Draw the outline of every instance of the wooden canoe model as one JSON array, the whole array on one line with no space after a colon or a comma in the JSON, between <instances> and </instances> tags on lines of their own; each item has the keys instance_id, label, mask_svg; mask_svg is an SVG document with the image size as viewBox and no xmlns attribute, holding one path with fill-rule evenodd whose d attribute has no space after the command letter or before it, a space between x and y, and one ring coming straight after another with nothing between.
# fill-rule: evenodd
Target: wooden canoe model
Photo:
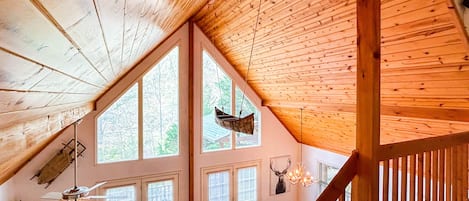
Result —
<instances>
[{"instance_id":1,"label":"wooden canoe model","mask_svg":"<svg viewBox=\"0 0 469 201\"><path fill-rule=\"evenodd\" d=\"M242 118L227 114L222 111L216 107L215 108L215 119L216 123L222 127L230 130L247 134L253 135L254 127L254 113L252 113Z\"/></svg>"}]
</instances>

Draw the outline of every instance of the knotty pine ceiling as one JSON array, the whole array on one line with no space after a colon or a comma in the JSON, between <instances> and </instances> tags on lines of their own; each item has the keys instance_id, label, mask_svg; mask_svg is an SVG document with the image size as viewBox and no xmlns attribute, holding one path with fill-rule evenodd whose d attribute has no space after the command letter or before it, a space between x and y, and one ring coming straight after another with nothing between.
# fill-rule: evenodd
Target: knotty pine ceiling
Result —
<instances>
[{"instance_id":1,"label":"knotty pine ceiling","mask_svg":"<svg viewBox=\"0 0 469 201\"><path fill-rule=\"evenodd\" d=\"M246 76L248 58L259 1L255 0L183 0L154 1L146 0L29 0L0 0L0 150L0 183L4 182L63 128L93 109L93 102L140 59L191 16L195 22L235 67L241 75ZM300 108L304 108L303 143L348 155L355 145L355 123L356 25L355 0L263 0L253 57L253 63L248 76L248 82L263 99L263 105L268 106L296 138L300 140ZM381 143L385 143L446 134L469 130L469 67L467 41L449 0L382 0L382 96Z\"/></svg>"},{"instance_id":2,"label":"knotty pine ceiling","mask_svg":"<svg viewBox=\"0 0 469 201\"><path fill-rule=\"evenodd\" d=\"M290 0L286 1L272 0L262 0L260 17L253 54L253 62L248 75L248 82L261 97L265 106L269 106L274 113L296 138L300 142L300 108L305 108L303 122L303 143L348 155L355 148L356 60L356 4L354 0ZM381 97L381 144L446 134L469 130L469 69L467 36L461 27L451 1L445 0L382 0L381 29L382 40L381 59L382 76ZM226 0L228 1L217 1L212 5L206 5L195 17L196 23L235 67L241 75L246 76L248 60L259 1Z\"/></svg>"}]
</instances>

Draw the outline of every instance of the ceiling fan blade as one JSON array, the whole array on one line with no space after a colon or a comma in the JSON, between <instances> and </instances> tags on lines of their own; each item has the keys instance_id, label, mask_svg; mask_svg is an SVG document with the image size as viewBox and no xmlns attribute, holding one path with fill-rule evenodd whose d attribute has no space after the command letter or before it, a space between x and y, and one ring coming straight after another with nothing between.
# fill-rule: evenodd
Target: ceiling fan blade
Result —
<instances>
[{"instance_id":1,"label":"ceiling fan blade","mask_svg":"<svg viewBox=\"0 0 469 201\"><path fill-rule=\"evenodd\" d=\"M42 199L57 200L62 200L62 193L58 192L51 192L47 193L40 198Z\"/></svg>"},{"instance_id":2,"label":"ceiling fan blade","mask_svg":"<svg viewBox=\"0 0 469 201\"><path fill-rule=\"evenodd\" d=\"M100 183L99 183L88 189L88 193L89 192L105 184L106 183L108 182L102 182Z\"/></svg>"}]
</instances>

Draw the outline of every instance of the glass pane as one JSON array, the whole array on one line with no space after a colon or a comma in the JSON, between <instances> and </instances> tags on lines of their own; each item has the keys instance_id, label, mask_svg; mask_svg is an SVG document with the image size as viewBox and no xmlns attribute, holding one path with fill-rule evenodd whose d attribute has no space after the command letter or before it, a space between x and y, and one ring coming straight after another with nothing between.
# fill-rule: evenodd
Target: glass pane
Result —
<instances>
[{"instance_id":1,"label":"glass pane","mask_svg":"<svg viewBox=\"0 0 469 201\"><path fill-rule=\"evenodd\" d=\"M106 194L105 194L107 198L106 201L136 201L136 191L134 186L123 186L121 187L109 188L106 190Z\"/></svg>"},{"instance_id":2,"label":"glass pane","mask_svg":"<svg viewBox=\"0 0 469 201\"><path fill-rule=\"evenodd\" d=\"M216 124L214 118L215 118L214 109L215 106L223 110L227 113L231 113L231 101L232 81L225 73L215 61L207 52L203 51L203 115L203 143L203 151L210 151L227 149L231 149L232 143L231 131L223 128Z\"/></svg>"},{"instance_id":3,"label":"glass pane","mask_svg":"<svg viewBox=\"0 0 469 201\"><path fill-rule=\"evenodd\" d=\"M240 109L242 109L242 115L243 117L252 113L254 113L254 134L250 135L242 133L236 133L236 148L249 147L256 146L260 145L261 134L260 127L260 113L257 109L245 95L244 98L244 102L243 99L243 93L237 86L236 89L236 110L239 114ZM243 104L242 108L241 104Z\"/></svg>"},{"instance_id":4,"label":"glass pane","mask_svg":"<svg viewBox=\"0 0 469 201\"><path fill-rule=\"evenodd\" d=\"M102 114L97 118L97 162L100 163L115 162L119 161L134 160L138 159L138 84L137 83L115 102Z\"/></svg>"},{"instance_id":5,"label":"glass pane","mask_svg":"<svg viewBox=\"0 0 469 201\"><path fill-rule=\"evenodd\" d=\"M208 201L229 201L230 199L229 182L229 171L224 171L222 172L212 173L208 175Z\"/></svg>"},{"instance_id":6,"label":"glass pane","mask_svg":"<svg viewBox=\"0 0 469 201\"><path fill-rule=\"evenodd\" d=\"M237 191L238 197L238 201L256 201L257 199L257 192L256 171L256 167L247 167L249 168L244 168L238 169L238 193Z\"/></svg>"},{"instance_id":7,"label":"glass pane","mask_svg":"<svg viewBox=\"0 0 469 201\"><path fill-rule=\"evenodd\" d=\"M178 69L179 53L178 46L171 51L154 67L143 77L143 138L144 142L143 151L144 149L143 158L149 158L172 155L177 155L179 152L179 88Z\"/></svg>"},{"instance_id":8,"label":"glass pane","mask_svg":"<svg viewBox=\"0 0 469 201\"><path fill-rule=\"evenodd\" d=\"M166 181L162 181L150 183L148 185L148 201L172 201L174 200L173 195L173 182L172 180L168 180Z\"/></svg>"}]
</instances>

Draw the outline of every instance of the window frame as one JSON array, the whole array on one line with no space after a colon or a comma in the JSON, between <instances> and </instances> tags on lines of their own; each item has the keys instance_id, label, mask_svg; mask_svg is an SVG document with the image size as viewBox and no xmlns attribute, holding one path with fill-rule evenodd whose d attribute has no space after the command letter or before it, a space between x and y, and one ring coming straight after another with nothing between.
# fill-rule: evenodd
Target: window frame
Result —
<instances>
[{"instance_id":1,"label":"window frame","mask_svg":"<svg viewBox=\"0 0 469 201\"><path fill-rule=\"evenodd\" d=\"M181 131L181 119L183 119L181 112L181 107L184 103L183 102L181 93L183 92L181 86L184 86L184 82L181 80L184 76L180 75L184 71L182 68L183 63L181 58L183 55L184 48L182 43L178 42L172 45L164 51L164 53L159 57L150 63L147 68L140 73L135 79L128 84L104 107L96 114L94 119L95 125L94 132L95 130L95 164L98 165L111 164L144 160L158 159L159 158L176 157L181 156L181 144L182 140ZM178 62L178 100L178 104L179 110L177 120L178 118L178 153L176 154L152 157L144 158L144 152L143 154L144 147L143 116L144 112L143 111L143 79L146 74L153 69L175 49L177 48ZM137 99L138 103L138 155L137 159L125 160L106 162L98 162L98 120L100 116L104 113L115 103L124 95L125 95L127 91L131 89L134 85L138 85L138 95ZM125 77L121 78L125 80Z\"/></svg>"},{"instance_id":2,"label":"window frame","mask_svg":"<svg viewBox=\"0 0 469 201\"><path fill-rule=\"evenodd\" d=\"M260 109L249 97L243 90L243 84L237 84L235 80L231 74L225 70L224 66L220 63L208 47L203 46L200 51L201 58L200 75L201 79L200 102L201 111L199 115L201 120L200 123L200 153L204 154L205 153L221 152L225 151L245 149L260 147L262 146L262 114ZM237 136L237 132L233 131L230 131L231 143L231 147L227 148L223 148L212 150L204 150L204 130L203 111L204 107L203 104L204 94L203 90L204 78L204 52L217 64L218 70L221 70L224 74L230 78L231 82L231 105L230 112L233 114L237 114L236 107L236 89L239 88L239 91L244 95L245 101L249 102L255 108L259 115L258 138L259 143L255 145L244 146L238 147L237 144L238 137ZM244 86L245 90L248 86Z\"/></svg>"},{"instance_id":3,"label":"window frame","mask_svg":"<svg viewBox=\"0 0 469 201\"><path fill-rule=\"evenodd\" d=\"M179 201L179 177L180 172L168 172L166 173L137 177L133 177L129 178L107 181L107 183L97 189L96 191L98 195L105 195L107 189L126 186L131 186L131 185L135 186L136 193L135 198L136 196L136 201L148 201L148 184L154 182L163 181L167 181L171 180L173 183L173 195L174 201Z\"/></svg>"},{"instance_id":4,"label":"window frame","mask_svg":"<svg viewBox=\"0 0 469 201\"><path fill-rule=\"evenodd\" d=\"M208 176L210 173L214 173L228 171L229 173L229 181L230 201L238 201L238 177L237 177L239 169L254 167L256 168L256 190L257 201L262 200L260 191L261 187L261 163L260 159L255 161L252 161L236 163L224 165L213 166L201 168L201 197L202 201L208 201Z\"/></svg>"}]
</instances>

